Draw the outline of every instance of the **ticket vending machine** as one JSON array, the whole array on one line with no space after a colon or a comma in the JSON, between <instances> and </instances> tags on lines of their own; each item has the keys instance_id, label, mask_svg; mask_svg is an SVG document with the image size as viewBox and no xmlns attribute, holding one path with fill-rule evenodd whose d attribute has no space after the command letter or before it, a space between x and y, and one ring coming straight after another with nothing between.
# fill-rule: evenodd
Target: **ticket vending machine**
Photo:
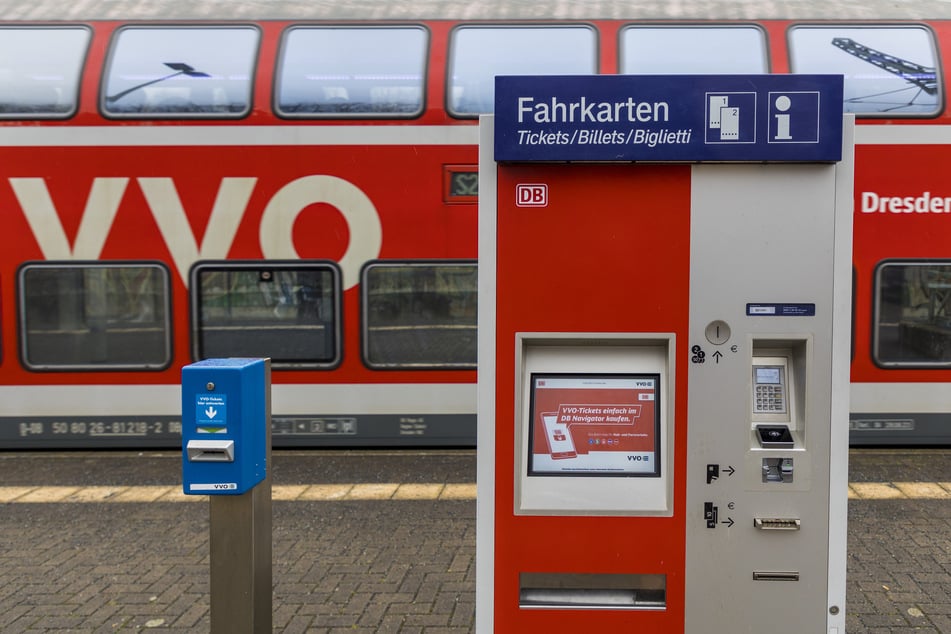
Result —
<instances>
[{"instance_id":1,"label":"ticket vending machine","mask_svg":"<svg viewBox=\"0 0 951 634\"><path fill-rule=\"evenodd\" d=\"M822 633L842 634L845 620L848 389L851 284L852 118L842 114L842 79L836 76L766 75L758 76L689 76L497 77L495 115L482 118L480 136L480 315L476 629L480 633L605 631Z\"/></svg>"}]
</instances>

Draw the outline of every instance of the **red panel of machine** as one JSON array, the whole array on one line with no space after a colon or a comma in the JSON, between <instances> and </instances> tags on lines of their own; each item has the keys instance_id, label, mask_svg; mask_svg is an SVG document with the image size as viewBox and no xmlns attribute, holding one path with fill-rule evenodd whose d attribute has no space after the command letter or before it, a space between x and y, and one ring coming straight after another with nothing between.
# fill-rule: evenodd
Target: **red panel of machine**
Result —
<instances>
[{"instance_id":1,"label":"red panel of machine","mask_svg":"<svg viewBox=\"0 0 951 634\"><path fill-rule=\"evenodd\" d=\"M647 631L683 631L684 516L686 413L686 362L676 368L674 413L675 428L673 464L666 465L675 487L673 517L525 516L514 514L514 464L521 464L515 454L515 332L599 332L676 333L676 359L688 359L690 212L690 166L633 165L558 165L502 165L498 172L497 361L495 608L495 631L626 631L635 626ZM519 609L519 573L666 574L667 610L658 611Z\"/></svg>"}]
</instances>

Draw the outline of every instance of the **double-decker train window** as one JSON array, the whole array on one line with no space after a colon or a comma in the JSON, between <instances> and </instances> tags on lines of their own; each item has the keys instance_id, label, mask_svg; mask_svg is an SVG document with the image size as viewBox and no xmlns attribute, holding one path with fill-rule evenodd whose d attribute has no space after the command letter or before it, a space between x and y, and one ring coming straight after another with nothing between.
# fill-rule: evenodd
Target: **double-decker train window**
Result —
<instances>
[{"instance_id":1,"label":"double-decker train window","mask_svg":"<svg viewBox=\"0 0 951 634\"><path fill-rule=\"evenodd\" d=\"M424 82L429 35L425 28L409 25L396 27L296 27L288 30L284 37L277 76L275 108L280 115L291 117L416 117L423 111Z\"/></svg>"},{"instance_id":2,"label":"double-decker train window","mask_svg":"<svg viewBox=\"0 0 951 634\"><path fill-rule=\"evenodd\" d=\"M73 115L77 108L80 77L90 38L90 28L77 26L61 27L6 27L0 28L0 118L34 119L67 118Z\"/></svg>"},{"instance_id":3,"label":"double-decker train window","mask_svg":"<svg viewBox=\"0 0 951 634\"><path fill-rule=\"evenodd\" d=\"M472 261L376 261L365 266L361 275L363 325L362 332L364 361L370 367L380 369L475 368L477 360L477 264Z\"/></svg>"},{"instance_id":4,"label":"double-decker train window","mask_svg":"<svg viewBox=\"0 0 951 634\"><path fill-rule=\"evenodd\" d=\"M875 271L873 357L877 364L888 367L913 366L951 366L951 261L920 260L916 261L887 261L880 264Z\"/></svg>"},{"instance_id":5,"label":"double-decker train window","mask_svg":"<svg viewBox=\"0 0 951 634\"><path fill-rule=\"evenodd\" d=\"M495 75L573 75L594 74L598 72L598 40L596 30L585 25L505 26L470 25L457 28L452 32L447 87L448 112L457 117L473 117L494 111Z\"/></svg>"},{"instance_id":6,"label":"double-decker train window","mask_svg":"<svg viewBox=\"0 0 951 634\"><path fill-rule=\"evenodd\" d=\"M658 25L625 27L620 34L619 73L624 74L757 74L769 72L768 55L765 32L760 27L753 25L694 25L682 26L658 24Z\"/></svg>"},{"instance_id":7,"label":"double-decker train window","mask_svg":"<svg viewBox=\"0 0 951 634\"><path fill-rule=\"evenodd\" d=\"M172 346L169 273L165 265L157 262L35 262L22 265L17 275L19 308L20 348L22 363L31 370L160 370L171 363Z\"/></svg>"},{"instance_id":8,"label":"double-decker train window","mask_svg":"<svg viewBox=\"0 0 951 634\"><path fill-rule=\"evenodd\" d=\"M257 28L249 26L207 27L133 27L120 28L114 37L103 83L100 106L105 115L114 117L157 118L233 118L245 116L250 110L253 72L260 36Z\"/></svg>"},{"instance_id":9,"label":"double-decker train window","mask_svg":"<svg viewBox=\"0 0 951 634\"><path fill-rule=\"evenodd\" d=\"M867 117L934 117L941 113L943 101L943 88L934 33L924 25L801 25L792 27L788 32L791 71L795 73L844 74L844 112Z\"/></svg>"},{"instance_id":10,"label":"double-decker train window","mask_svg":"<svg viewBox=\"0 0 951 634\"><path fill-rule=\"evenodd\" d=\"M341 361L341 328L340 324L341 274L336 264L329 261L296 261L198 262L191 270L190 279L194 359L229 357L266 357L271 359L272 367L287 369L323 369L335 367Z\"/></svg>"}]
</instances>

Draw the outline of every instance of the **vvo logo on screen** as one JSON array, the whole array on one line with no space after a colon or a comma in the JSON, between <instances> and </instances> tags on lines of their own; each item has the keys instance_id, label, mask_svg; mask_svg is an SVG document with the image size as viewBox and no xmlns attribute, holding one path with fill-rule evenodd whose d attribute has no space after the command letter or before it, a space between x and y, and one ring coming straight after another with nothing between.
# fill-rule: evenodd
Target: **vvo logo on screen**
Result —
<instances>
[{"instance_id":1,"label":"vvo logo on screen","mask_svg":"<svg viewBox=\"0 0 951 634\"><path fill-rule=\"evenodd\" d=\"M841 160L842 124L842 76L825 75L658 76L598 75L590 76L496 77L495 160L500 161L548 161L831 162Z\"/></svg>"}]
</instances>

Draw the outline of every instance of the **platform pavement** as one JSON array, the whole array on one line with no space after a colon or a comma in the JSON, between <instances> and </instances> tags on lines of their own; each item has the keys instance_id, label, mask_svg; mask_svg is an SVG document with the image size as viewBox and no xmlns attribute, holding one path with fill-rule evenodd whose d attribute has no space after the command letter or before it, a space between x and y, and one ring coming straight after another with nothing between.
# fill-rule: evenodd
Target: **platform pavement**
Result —
<instances>
[{"instance_id":1,"label":"platform pavement","mask_svg":"<svg viewBox=\"0 0 951 634\"><path fill-rule=\"evenodd\" d=\"M187 503L170 500L157 502L79 501L14 501L0 504L0 632L106 632L127 631L200 632L209 630L207 502ZM355 633L382 632L435 634L474 631L475 505L473 498L363 499L274 501L273 620L274 632ZM850 499L847 617L848 633L951 632L951 468L951 450L913 452L851 452L850 482L880 485L880 496ZM473 452L279 452L275 458L275 486L304 488L304 484L389 483L466 485L474 480L475 465ZM0 454L0 487L158 487L175 484L179 467L176 454ZM938 488L909 489L931 497L909 497L899 485L910 482L932 484Z\"/></svg>"}]
</instances>

